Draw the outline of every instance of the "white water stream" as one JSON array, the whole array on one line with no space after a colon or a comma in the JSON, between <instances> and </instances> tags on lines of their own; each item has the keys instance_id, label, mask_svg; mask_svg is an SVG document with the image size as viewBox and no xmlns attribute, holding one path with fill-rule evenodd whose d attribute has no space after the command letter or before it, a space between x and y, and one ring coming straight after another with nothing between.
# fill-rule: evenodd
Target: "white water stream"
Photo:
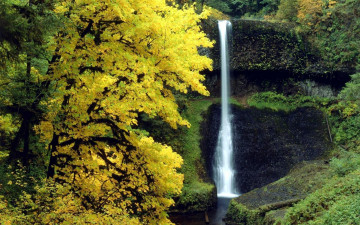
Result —
<instances>
[{"instance_id":1,"label":"white water stream","mask_svg":"<svg viewBox=\"0 0 360 225\"><path fill-rule=\"evenodd\" d=\"M233 198L239 196L236 190L234 178L233 157L232 131L231 126L231 116L229 108L229 75L230 77L229 60L228 35L231 29L231 23L226 20L222 20L218 22L220 36L221 54L221 125L215 155L214 173L214 177L217 188L217 197Z\"/></svg>"}]
</instances>

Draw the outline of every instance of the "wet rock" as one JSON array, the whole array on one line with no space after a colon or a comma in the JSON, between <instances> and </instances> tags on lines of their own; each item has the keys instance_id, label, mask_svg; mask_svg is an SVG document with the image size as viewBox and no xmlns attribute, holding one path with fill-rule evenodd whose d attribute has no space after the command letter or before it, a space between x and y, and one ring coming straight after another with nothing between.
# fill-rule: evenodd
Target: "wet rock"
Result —
<instances>
[{"instance_id":1,"label":"wet rock","mask_svg":"<svg viewBox=\"0 0 360 225\"><path fill-rule=\"evenodd\" d=\"M237 107L232 107L233 136L235 177L238 189L242 193L261 187L277 180L286 175L293 166L303 161L317 159L323 156L331 147L327 131L326 122L323 113L313 108L300 108L290 113L267 110L261 110L253 108L244 109ZM206 163L207 170L211 176L213 172L212 167L214 160L214 153L217 143L221 112L220 105L212 105L210 109L209 113L202 127L202 132L203 138L201 144Z\"/></svg>"}]
</instances>

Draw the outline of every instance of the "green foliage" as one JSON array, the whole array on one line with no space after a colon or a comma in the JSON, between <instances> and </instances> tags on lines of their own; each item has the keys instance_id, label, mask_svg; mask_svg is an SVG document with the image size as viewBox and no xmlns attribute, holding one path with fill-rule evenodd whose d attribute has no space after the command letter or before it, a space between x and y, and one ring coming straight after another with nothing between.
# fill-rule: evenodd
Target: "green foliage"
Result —
<instances>
[{"instance_id":1,"label":"green foliage","mask_svg":"<svg viewBox=\"0 0 360 225\"><path fill-rule=\"evenodd\" d=\"M339 125L336 130L335 136L335 140L340 144L344 144L348 143L348 144L352 143L352 145L354 144L358 144L358 140L360 133L360 115L355 115L357 116L352 116L345 119ZM351 142L356 142L354 143Z\"/></svg>"},{"instance_id":2,"label":"green foliage","mask_svg":"<svg viewBox=\"0 0 360 225\"><path fill-rule=\"evenodd\" d=\"M359 201L360 189L358 188L360 184L360 171L357 170L341 178L334 178L322 188L311 194L307 198L288 210L283 221L280 222L283 224L357 224L359 216L358 212L359 208L358 201ZM333 218L331 214L337 211L337 210L340 210ZM343 215L339 213L343 211ZM340 221L343 223L336 223ZM347 200L354 199L351 201Z\"/></svg>"},{"instance_id":3,"label":"green foliage","mask_svg":"<svg viewBox=\"0 0 360 225\"><path fill-rule=\"evenodd\" d=\"M360 194L354 194L356 195L345 196L339 200L327 211L320 217L318 218L312 223L309 222L309 224L322 224L335 225L342 224L346 225L359 224L360 218L360 213L359 215L360 207Z\"/></svg>"},{"instance_id":4,"label":"green foliage","mask_svg":"<svg viewBox=\"0 0 360 225\"><path fill-rule=\"evenodd\" d=\"M346 83L346 87L343 88L340 94L340 98L351 100L353 100L360 99L360 73L356 73L356 74L351 75L351 81L350 81Z\"/></svg>"},{"instance_id":5,"label":"green foliage","mask_svg":"<svg viewBox=\"0 0 360 225\"><path fill-rule=\"evenodd\" d=\"M280 3L275 18L279 20L283 20L291 22L296 22L297 20L298 1L292 0L280 0Z\"/></svg>"},{"instance_id":6,"label":"green foliage","mask_svg":"<svg viewBox=\"0 0 360 225\"><path fill-rule=\"evenodd\" d=\"M248 102L249 106L255 107L261 109L268 108L277 111L281 110L284 111L290 111L295 109L293 105L290 105L288 100L284 95L275 93L273 92L263 92L261 93L257 93L252 96L248 99Z\"/></svg>"},{"instance_id":7,"label":"green foliage","mask_svg":"<svg viewBox=\"0 0 360 225\"><path fill-rule=\"evenodd\" d=\"M215 188L213 184L197 181L191 181L191 183L185 183L181 193L180 197L177 202L177 208L178 210L182 210L186 212L197 211L201 211L206 210L212 206L212 205L215 201L216 197L216 193ZM187 182L186 179L185 182Z\"/></svg>"},{"instance_id":8,"label":"green foliage","mask_svg":"<svg viewBox=\"0 0 360 225\"><path fill-rule=\"evenodd\" d=\"M292 111L299 107L304 107L308 106L315 107L324 106L329 103L330 99L299 95L289 96L284 96L283 94L279 94L274 92L261 92L255 94L248 99L248 105L261 109L267 108L276 111L285 111L287 112Z\"/></svg>"},{"instance_id":9,"label":"green foliage","mask_svg":"<svg viewBox=\"0 0 360 225\"><path fill-rule=\"evenodd\" d=\"M46 154L44 149L33 143L36 138L33 130L34 126L43 115L46 110L45 106L40 104L40 100L45 100L50 94L51 85L43 79L48 70L48 66L53 53L47 49L53 35L61 23L59 19L52 10L53 0L36 1L18 0L6 0L0 2L0 19L2 22L0 26L0 111L0 117L4 115L11 115L13 121L4 124L0 130L7 130L12 129L12 135L5 137L7 140L4 147L10 150L10 161L15 161L20 158L25 164L30 163L32 157L40 152L40 156Z\"/></svg>"},{"instance_id":10,"label":"green foliage","mask_svg":"<svg viewBox=\"0 0 360 225\"><path fill-rule=\"evenodd\" d=\"M344 1L340 1L332 7L329 7L323 10L323 14L319 23L315 28L317 38L315 39L320 51L321 51L323 57L333 66L337 66L342 65L354 67L359 61L359 57L360 41L356 32L360 29L360 17L357 11L360 7L360 2L355 0L346 0Z\"/></svg>"},{"instance_id":11,"label":"green foliage","mask_svg":"<svg viewBox=\"0 0 360 225\"><path fill-rule=\"evenodd\" d=\"M263 0L259 3L263 6L260 11L256 14L263 16L275 15L273 14L275 14L279 6L280 2L280 0Z\"/></svg>"},{"instance_id":12,"label":"green foliage","mask_svg":"<svg viewBox=\"0 0 360 225\"><path fill-rule=\"evenodd\" d=\"M185 180L191 181L189 180L195 181L199 180L196 169L195 165L197 160L201 159L201 151L199 143L201 138L200 133L200 125L203 119L201 114L205 112L212 103L210 100L203 100L199 101L193 101L189 102L188 107L183 116L190 122L191 126L190 128L186 130L186 133L183 138L183 158L189 160L185 160L184 164L181 170L190 177Z\"/></svg>"},{"instance_id":13,"label":"green foliage","mask_svg":"<svg viewBox=\"0 0 360 225\"><path fill-rule=\"evenodd\" d=\"M207 5L220 11L224 13L228 14L232 12L232 10L229 5L228 1L216 0L208 0L206 3Z\"/></svg>"},{"instance_id":14,"label":"green foliage","mask_svg":"<svg viewBox=\"0 0 360 225\"><path fill-rule=\"evenodd\" d=\"M200 147L200 142L201 138L200 133L200 125L203 120L202 114L205 113L208 108L213 102L209 100L200 100L196 101L189 101L187 110L183 114L186 119L190 122L191 126L190 128L185 130L181 140L183 148L182 146L181 154L184 160L184 163L180 171L184 174L184 187L178 203L183 207L187 207L187 210L205 210L213 202L212 196L215 189L214 185L207 183L201 173L205 173L205 168L201 167L204 163ZM197 202L201 199L201 203ZM203 202L205 198L205 202Z\"/></svg>"},{"instance_id":15,"label":"green foliage","mask_svg":"<svg viewBox=\"0 0 360 225\"><path fill-rule=\"evenodd\" d=\"M274 18L278 20L293 22L298 24L297 30L306 35L312 44L312 47L317 49L327 65L330 69L340 68L344 66L354 68L359 62L359 57L360 41L357 36L357 32L360 28L360 17L357 10L360 6L360 2L356 0L345 0L341 1L327 0L281 0L278 9Z\"/></svg>"},{"instance_id":16,"label":"green foliage","mask_svg":"<svg viewBox=\"0 0 360 225\"><path fill-rule=\"evenodd\" d=\"M344 176L354 171L359 168L360 168L360 155L356 153L351 152L342 150L339 150L338 153L340 154L339 158L332 158L330 164L332 169L338 177L339 176Z\"/></svg>"},{"instance_id":17,"label":"green foliage","mask_svg":"<svg viewBox=\"0 0 360 225\"><path fill-rule=\"evenodd\" d=\"M1 147L0 145L0 151L3 150L9 146L10 142L10 140L12 140L15 134L18 129L18 123L14 117L10 114L6 114L4 115L0 115L0 142L3 143Z\"/></svg>"},{"instance_id":18,"label":"green foliage","mask_svg":"<svg viewBox=\"0 0 360 225\"><path fill-rule=\"evenodd\" d=\"M263 224L263 219L260 214L261 213L257 210L253 210L249 209L244 205L240 203L239 203L234 199L233 198L230 202L228 210L226 216L227 220L234 222L237 224L243 225L250 224L254 225L257 224Z\"/></svg>"},{"instance_id":19,"label":"green foliage","mask_svg":"<svg viewBox=\"0 0 360 225\"><path fill-rule=\"evenodd\" d=\"M340 101L337 103L332 105L328 108L328 112L330 115L330 120L333 125L332 127L332 131L335 137L334 140L339 144L351 149L351 151L355 151L360 152L358 147L359 143L360 127L360 112L359 103L352 101Z\"/></svg>"},{"instance_id":20,"label":"green foliage","mask_svg":"<svg viewBox=\"0 0 360 225\"><path fill-rule=\"evenodd\" d=\"M18 200L19 197L23 191L29 193L35 193L34 189L46 176L45 170L42 166L42 164L38 165L34 164L29 165L29 167L25 167L19 160L16 164L10 165L4 162L0 163L0 195L5 196L6 201L14 205Z\"/></svg>"}]
</instances>

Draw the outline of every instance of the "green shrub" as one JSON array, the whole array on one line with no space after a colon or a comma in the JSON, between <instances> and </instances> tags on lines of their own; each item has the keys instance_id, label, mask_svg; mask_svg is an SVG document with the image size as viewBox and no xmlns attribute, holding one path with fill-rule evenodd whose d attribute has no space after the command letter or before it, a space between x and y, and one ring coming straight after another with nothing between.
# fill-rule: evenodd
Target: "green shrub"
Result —
<instances>
[{"instance_id":1,"label":"green shrub","mask_svg":"<svg viewBox=\"0 0 360 225\"><path fill-rule=\"evenodd\" d=\"M213 204L216 200L216 190L214 185L209 183L199 182L194 182L194 181L190 183L185 183L181 194L179 198L176 202L177 207L179 210L188 212L195 211L204 211L209 209Z\"/></svg>"},{"instance_id":2,"label":"green shrub","mask_svg":"<svg viewBox=\"0 0 360 225\"><path fill-rule=\"evenodd\" d=\"M346 199L352 199L350 198L358 199L360 192L359 185L360 187L360 170L357 170L343 177L335 177L328 182L324 187L316 191L287 211L283 221L277 221L283 224L342 224L344 223L335 223L335 221L356 221L351 209L349 210L352 205L357 203L359 200L353 200L355 201L346 203ZM350 212L343 214L342 219L340 213L332 221L331 214L337 210L349 211ZM349 222L344 224L357 224ZM359 205L354 208L359 208Z\"/></svg>"},{"instance_id":3,"label":"green shrub","mask_svg":"<svg viewBox=\"0 0 360 225\"><path fill-rule=\"evenodd\" d=\"M344 87L340 94L340 97L345 99L352 100L360 99L360 73L356 73L356 74L351 75L351 81L347 83L345 89Z\"/></svg>"},{"instance_id":4,"label":"green shrub","mask_svg":"<svg viewBox=\"0 0 360 225\"><path fill-rule=\"evenodd\" d=\"M246 224L257 225L263 224L263 218L258 210L253 210L249 209L245 206L243 204L239 203L234 199L233 198L230 202L228 210L226 216L226 220L233 222L231 223L246 225Z\"/></svg>"},{"instance_id":5,"label":"green shrub","mask_svg":"<svg viewBox=\"0 0 360 225\"><path fill-rule=\"evenodd\" d=\"M349 225L360 224L360 194L354 194L356 195L345 196L336 202L336 204L332 207L319 218L315 220L313 224L319 224L338 225L340 224L345 225ZM311 224L313 223L308 223Z\"/></svg>"},{"instance_id":6,"label":"green shrub","mask_svg":"<svg viewBox=\"0 0 360 225\"><path fill-rule=\"evenodd\" d=\"M332 126L332 131L334 134L334 139L336 143L345 147L350 151L352 151L360 153L359 145L360 141L359 139L360 135L360 109L358 103L353 101L339 101L339 102L330 106L327 111L330 115L330 119Z\"/></svg>"},{"instance_id":7,"label":"green shrub","mask_svg":"<svg viewBox=\"0 0 360 225\"><path fill-rule=\"evenodd\" d=\"M356 153L355 153L342 150L339 151L340 154L340 158L332 158L330 164L332 169L335 173L336 175L340 176L344 176L357 169L360 168L360 155Z\"/></svg>"},{"instance_id":8,"label":"green shrub","mask_svg":"<svg viewBox=\"0 0 360 225\"><path fill-rule=\"evenodd\" d=\"M281 20L292 22L296 22L297 20L298 5L298 1L294 0L281 0L279 5L278 10L275 17L276 19Z\"/></svg>"}]
</instances>

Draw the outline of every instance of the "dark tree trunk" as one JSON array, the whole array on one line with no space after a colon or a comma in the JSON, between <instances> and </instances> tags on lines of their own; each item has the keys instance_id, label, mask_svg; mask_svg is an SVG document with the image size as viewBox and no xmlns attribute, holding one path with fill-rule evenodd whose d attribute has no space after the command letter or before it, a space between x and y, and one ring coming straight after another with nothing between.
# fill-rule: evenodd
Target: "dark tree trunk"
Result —
<instances>
[{"instance_id":1,"label":"dark tree trunk","mask_svg":"<svg viewBox=\"0 0 360 225\"><path fill-rule=\"evenodd\" d=\"M16 135L11 144L10 148L10 152L8 161L11 162L15 161L19 159L23 164L24 165L28 165L29 163L31 151L30 148L30 138L31 132L30 134L32 116L29 114L23 114L22 117L23 119L20 127ZM21 140L23 142L22 149L18 146L21 144Z\"/></svg>"},{"instance_id":2,"label":"dark tree trunk","mask_svg":"<svg viewBox=\"0 0 360 225\"><path fill-rule=\"evenodd\" d=\"M23 120L19 129L14 139L11 144L10 148L9 161L12 161L18 158L19 158L19 154L18 147L20 143L20 141L23 135L24 131L24 130L26 126L25 124L26 124L24 120Z\"/></svg>"},{"instance_id":3,"label":"dark tree trunk","mask_svg":"<svg viewBox=\"0 0 360 225\"><path fill-rule=\"evenodd\" d=\"M56 150L56 146L58 145L59 140L59 136L55 134L54 133L53 139L49 146L50 146L50 160L47 173L47 177L49 178L54 176L55 174L55 170L54 166L56 165L57 159L53 154Z\"/></svg>"},{"instance_id":4,"label":"dark tree trunk","mask_svg":"<svg viewBox=\"0 0 360 225\"><path fill-rule=\"evenodd\" d=\"M23 153L21 157L22 161L24 165L28 165L29 163L30 157L29 159L30 153L30 132L31 120L31 116L25 114L23 122L24 124L24 134L23 138L24 142L23 147Z\"/></svg>"}]
</instances>

